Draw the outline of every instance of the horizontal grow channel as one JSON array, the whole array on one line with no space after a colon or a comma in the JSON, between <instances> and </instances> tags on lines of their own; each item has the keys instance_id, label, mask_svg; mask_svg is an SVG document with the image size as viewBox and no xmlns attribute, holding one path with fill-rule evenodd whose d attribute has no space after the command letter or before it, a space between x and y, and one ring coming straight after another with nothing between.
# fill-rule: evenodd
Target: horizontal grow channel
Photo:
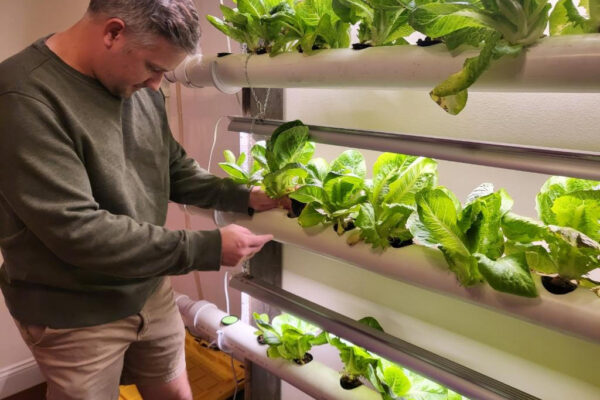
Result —
<instances>
[{"instance_id":1,"label":"horizontal grow channel","mask_svg":"<svg viewBox=\"0 0 600 400\"><path fill-rule=\"evenodd\" d=\"M600 344L600 309L597 296L589 290L579 288L565 295L556 295L549 293L542 285L538 276L534 277L540 297L528 298L499 292L486 285L467 287L461 286L453 273L449 270L442 254L438 250L421 246L411 245L398 249L390 248L383 252L373 251L369 245L362 243L349 247L329 226L316 228L302 229L295 219L289 219L284 210L273 210L250 217L242 214L218 212L214 216L219 226L235 223L244 226L258 234L271 232L279 242L293 244L323 255L330 256L368 270L394 279L465 300L480 305L541 325L580 337Z\"/></svg>"},{"instance_id":2,"label":"horizontal grow channel","mask_svg":"<svg viewBox=\"0 0 600 400\"><path fill-rule=\"evenodd\" d=\"M444 46L419 47L415 46L383 46L360 50L342 49L320 50L309 56L298 53L286 53L271 57L267 55L254 55L234 54L223 57L191 56L165 77L172 82L180 82L191 87L214 87L226 93L234 93L242 87L352 87L389 88L396 87L429 89L461 69L465 59L478 53L465 52L453 57ZM600 65L600 35L568 35L544 38L516 58L505 57L492 65L469 90L503 91L578 92L586 93L600 91L600 80L597 72Z\"/></svg>"},{"instance_id":3,"label":"horizontal grow channel","mask_svg":"<svg viewBox=\"0 0 600 400\"><path fill-rule=\"evenodd\" d=\"M273 359L268 357L266 351L267 346L259 344L255 334L256 328L240 321L228 326L221 325L221 321L227 314L217 308L214 304L204 301L194 301L182 294L176 296L176 301L185 324L192 334L210 340L215 340L221 349L227 352L232 352L236 359L249 360L300 389L311 396L318 399L347 400L375 400L381 398L379 394L365 386L360 386L351 390L345 390L339 385L340 376L338 372L315 360L301 366L281 359Z\"/></svg>"},{"instance_id":4,"label":"horizontal grow channel","mask_svg":"<svg viewBox=\"0 0 600 400\"><path fill-rule=\"evenodd\" d=\"M336 371L321 363L311 355L306 363L300 365L288 359L268 357L270 346L256 336L257 329L241 321L223 325L227 314L208 301L193 301L186 296L178 294L176 301L185 324L192 334L201 338L215 341L220 349L231 354L238 359L246 359L258 365L317 399L358 399L362 400L379 399L382 395L363 383L368 379L359 365L347 359L344 370L362 374L361 384L346 388L342 388L342 370ZM452 392L444 387L388 361L381 360L379 356L361 350L354 353L354 362L369 362L379 360L386 363L375 368L383 368L377 379L378 385L392 385L394 393L404 392L406 396L438 397ZM272 329L277 330L287 342L286 349L295 351L292 341L327 336L346 352L353 346L350 342L341 342L320 329L290 315L280 315L273 320L273 324L262 328L261 332L273 335ZM464 380L465 376L479 377L478 373L455 364L456 370L449 368L454 364L450 361L434 356L441 361L441 367L423 367L435 376L443 376L456 387L464 389L482 399L500 399L497 394L485 387L485 383L489 384L495 381L484 376L483 388ZM372 343L371 336L386 338L373 343L387 351L387 339L401 341L372 328L373 318L368 326L338 315L324 308L321 312L328 317L324 322L336 329L330 332L340 335L336 328L342 326L342 331L358 338L368 338L367 342ZM408 360L412 357L411 350L424 351L408 344L390 352L400 351L400 358L405 357L401 349L406 349ZM536 398L506 386L507 393L515 394L520 398L534 399ZM310 313L310 302L306 302L303 306L297 309L301 314ZM232 281L232 286L244 285L244 277L237 276ZM326 345L330 339L313 344L313 351L315 346ZM261 288L250 285L252 294ZM467 399L454 392L456 398ZM374 376L369 375L368 380L373 382ZM284 318L276 325L276 318ZM294 332L287 337L286 332L290 330ZM288 293L286 299L293 298L292 294ZM261 317L261 323L269 322ZM388 372L389 367L397 370ZM277 304L277 297L271 298ZM505 384L497 383L503 389ZM298 349L304 347L298 343ZM275 348L280 347L271 342ZM425 353L420 355L426 359ZM300 332L303 337L298 339ZM402 383L395 381L401 379ZM286 309L286 304L281 305Z\"/></svg>"}]
</instances>

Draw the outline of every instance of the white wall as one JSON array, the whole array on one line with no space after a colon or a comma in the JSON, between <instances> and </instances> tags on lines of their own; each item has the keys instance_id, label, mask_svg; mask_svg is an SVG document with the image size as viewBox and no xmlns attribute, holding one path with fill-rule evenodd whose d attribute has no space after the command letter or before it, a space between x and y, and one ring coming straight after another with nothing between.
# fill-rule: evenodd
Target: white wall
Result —
<instances>
[{"instance_id":1,"label":"white wall","mask_svg":"<svg viewBox=\"0 0 600 400\"><path fill-rule=\"evenodd\" d=\"M0 0L0 61L16 53L39 38L51 33L65 29L83 15L88 4L88 0ZM0 293L0 398L6 397L43 381L28 349L23 342L5 305L4 300Z\"/></svg>"}]
</instances>

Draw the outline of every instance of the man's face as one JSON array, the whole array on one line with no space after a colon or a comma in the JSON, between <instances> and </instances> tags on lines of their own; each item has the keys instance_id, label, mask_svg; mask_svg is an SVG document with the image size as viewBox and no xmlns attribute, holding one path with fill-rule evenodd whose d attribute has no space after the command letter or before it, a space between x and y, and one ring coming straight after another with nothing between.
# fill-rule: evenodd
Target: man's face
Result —
<instances>
[{"instance_id":1,"label":"man's face","mask_svg":"<svg viewBox=\"0 0 600 400\"><path fill-rule=\"evenodd\" d=\"M133 39L124 37L117 46L113 47L105 59L105 65L97 69L97 77L112 94L125 98L129 98L137 90L147 87L157 91L160 86L164 73L173 69L182 62L186 55L185 51L173 45L164 38L155 36L151 45L142 45Z\"/></svg>"}]
</instances>

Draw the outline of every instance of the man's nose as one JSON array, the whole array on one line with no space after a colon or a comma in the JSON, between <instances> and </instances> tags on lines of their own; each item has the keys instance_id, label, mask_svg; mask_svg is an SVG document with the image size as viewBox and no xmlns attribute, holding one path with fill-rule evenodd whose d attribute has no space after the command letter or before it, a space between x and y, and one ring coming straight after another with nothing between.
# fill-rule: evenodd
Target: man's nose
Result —
<instances>
[{"instance_id":1,"label":"man's nose","mask_svg":"<svg viewBox=\"0 0 600 400\"><path fill-rule=\"evenodd\" d=\"M161 85L162 79L164 75L164 73L158 73L156 74L155 74L150 78L144 82L145 86L155 91L158 91Z\"/></svg>"}]
</instances>

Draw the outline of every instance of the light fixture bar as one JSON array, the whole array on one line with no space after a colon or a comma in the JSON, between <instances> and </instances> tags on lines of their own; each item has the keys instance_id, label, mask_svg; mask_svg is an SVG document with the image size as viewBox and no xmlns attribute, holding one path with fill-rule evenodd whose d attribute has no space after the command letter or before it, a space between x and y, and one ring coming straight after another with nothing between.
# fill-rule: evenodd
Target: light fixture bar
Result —
<instances>
[{"instance_id":1,"label":"light fixture bar","mask_svg":"<svg viewBox=\"0 0 600 400\"><path fill-rule=\"evenodd\" d=\"M311 141L320 143L362 149L422 156L451 161L524 171L554 175L600 180L600 153L596 152L567 150L534 146L517 145L480 141L476 141L410 134L309 125ZM229 130L235 132L244 132L265 135L269 135L286 121L270 120L256 120L246 117L230 116Z\"/></svg>"},{"instance_id":2,"label":"light fixture bar","mask_svg":"<svg viewBox=\"0 0 600 400\"><path fill-rule=\"evenodd\" d=\"M261 280L248 275L238 274L230 280L230 286L266 303L274 305L296 316L314 324L331 333L348 340L394 362L432 379L453 390L470 398L485 400L497 400L504 399L527 400L537 398L485 375L395 337L366 326L327 308L321 306Z\"/></svg>"}]
</instances>

